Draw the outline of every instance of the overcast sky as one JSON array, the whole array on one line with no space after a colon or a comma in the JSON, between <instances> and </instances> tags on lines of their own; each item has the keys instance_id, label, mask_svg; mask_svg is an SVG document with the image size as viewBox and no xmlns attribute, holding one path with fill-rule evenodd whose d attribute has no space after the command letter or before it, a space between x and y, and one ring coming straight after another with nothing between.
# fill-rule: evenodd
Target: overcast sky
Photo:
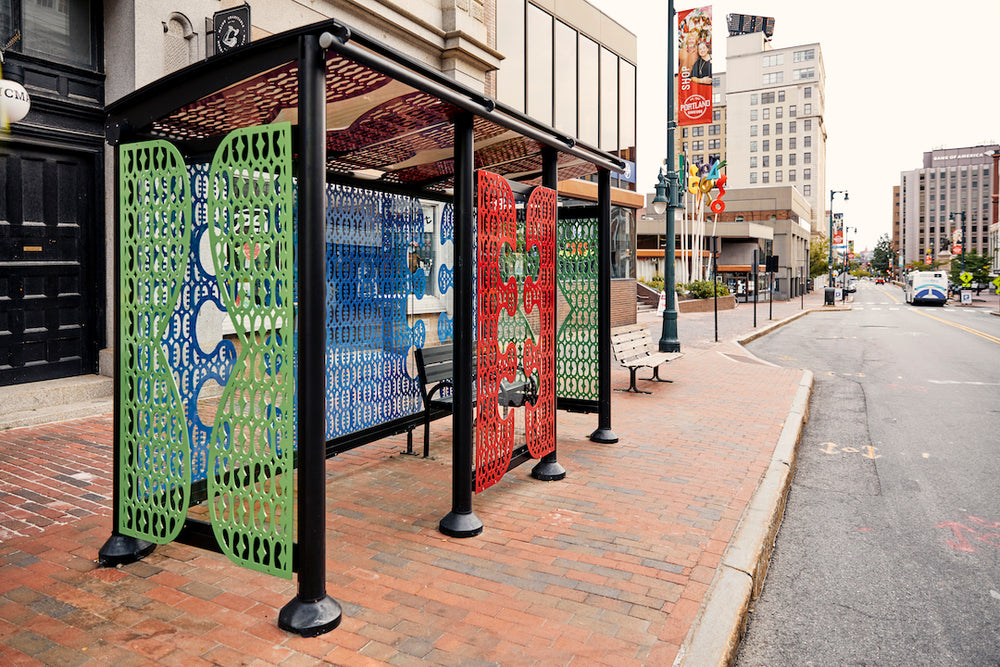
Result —
<instances>
[{"instance_id":1,"label":"overcast sky","mask_svg":"<svg viewBox=\"0 0 1000 667\"><path fill-rule=\"evenodd\" d=\"M827 186L824 206L829 206L829 189L849 190L849 202L835 199L834 210L845 212L845 225L858 228L856 249L873 248L881 234L891 234L892 186L899 184L899 172L922 167L923 151L1000 142L1000 0L966 0L953 3L927 3L898 0L847 0L823 4L799 0L727 0L713 3L713 61L718 71L725 71L726 14L735 13L775 17L773 44L777 49L815 42L821 45L826 76ZM666 71L667 0L588 0L638 37L638 150L637 185L640 192L651 192L666 151ZM705 5L675 2L675 11Z\"/></svg>"}]
</instances>

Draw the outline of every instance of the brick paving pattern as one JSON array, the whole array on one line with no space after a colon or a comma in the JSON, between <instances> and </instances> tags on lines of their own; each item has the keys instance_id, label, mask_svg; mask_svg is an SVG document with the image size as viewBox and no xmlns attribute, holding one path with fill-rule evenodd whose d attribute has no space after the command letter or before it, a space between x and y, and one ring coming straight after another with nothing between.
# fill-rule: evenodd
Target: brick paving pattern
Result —
<instances>
[{"instance_id":1,"label":"brick paving pattern","mask_svg":"<svg viewBox=\"0 0 1000 667\"><path fill-rule=\"evenodd\" d=\"M760 363L732 343L710 344L713 326L710 313L681 317L679 327L686 354L661 372L673 384L639 383L652 395L613 393L612 425L621 442L605 446L588 441L597 416L558 413L559 459L569 473L564 481L543 483L529 478L530 463L508 473L501 483L474 498L474 510L486 525L482 536L462 540L442 536L436 525L450 509L450 419L433 423L431 459L403 455L405 437L390 438L327 461L327 586L345 610L339 629L309 640L279 630L277 611L296 595L296 583L239 568L220 555L177 544L161 546L143 561L117 568L99 568L93 559L111 531L111 419L109 415L0 432L0 665L151 664L177 665L420 664L449 665L670 665L695 621L722 556L770 459L803 372ZM741 323L746 303L728 318L725 339L753 329ZM615 368L612 386L627 387L628 372ZM796 301L781 305L783 316L800 311Z\"/></svg>"}]
</instances>

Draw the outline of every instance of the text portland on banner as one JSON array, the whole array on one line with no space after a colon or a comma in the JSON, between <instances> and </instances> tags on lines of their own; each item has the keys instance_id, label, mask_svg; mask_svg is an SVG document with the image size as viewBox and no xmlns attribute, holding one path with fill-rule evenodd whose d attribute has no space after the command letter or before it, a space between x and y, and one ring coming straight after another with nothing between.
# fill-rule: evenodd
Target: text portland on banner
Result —
<instances>
[{"instance_id":1,"label":"text portland on banner","mask_svg":"<svg viewBox=\"0 0 1000 667\"><path fill-rule=\"evenodd\" d=\"M678 12L679 55L678 60L678 126L705 124L712 120L712 8L710 5Z\"/></svg>"}]
</instances>

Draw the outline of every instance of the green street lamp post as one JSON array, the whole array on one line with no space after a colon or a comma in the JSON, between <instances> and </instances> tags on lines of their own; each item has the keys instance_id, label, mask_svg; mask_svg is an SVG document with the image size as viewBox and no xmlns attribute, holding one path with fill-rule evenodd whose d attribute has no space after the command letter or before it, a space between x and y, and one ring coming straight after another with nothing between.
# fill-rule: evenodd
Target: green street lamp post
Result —
<instances>
[{"instance_id":1,"label":"green street lamp post","mask_svg":"<svg viewBox=\"0 0 1000 667\"><path fill-rule=\"evenodd\" d=\"M966 268L965 259L965 249L966 241L965 230L966 212L964 211L958 213L949 213L949 221L953 223L955 216L960 216L961 222L961 230L962 234L961 241L961 269L964 274Z\"/></svg>"},{"instance_id":2,"label":"green street lamp post","mask_svg":"<svg viewBox=\"0 0 1000 667\"><path fill-rule=\"evenodd\" d=\"M833 205L834 195L840 193L844 195L843 200L848 202L848 191L830 190L830 197L829 224L829 234L828 238L829 246L829 255L828 266L829 270L828 283L828 287L834 287L834 283L833 240Z\"/></svg>"},{"instance_id":3,"label":"green street lamp post","mask_svg":"<svg viewBox=\"0 0 1000 667\"><path fill-rule=\"evenodd\" d=\"M677 332L677 312L675 302L675 209L682 208L679 202L678 174L676 170L675 137L676 121L674 115L674 51L675 47L674 28L675 16L673 0L669 0L667 14L668 26L667 53L667 137L666 176L661 166L655 188L655 196L652 203L653 209L658 215L665 213L664 278L665 305L661 336L658 347L661 352L680 352L680 345Z\"/></svg>"}]
</instances>

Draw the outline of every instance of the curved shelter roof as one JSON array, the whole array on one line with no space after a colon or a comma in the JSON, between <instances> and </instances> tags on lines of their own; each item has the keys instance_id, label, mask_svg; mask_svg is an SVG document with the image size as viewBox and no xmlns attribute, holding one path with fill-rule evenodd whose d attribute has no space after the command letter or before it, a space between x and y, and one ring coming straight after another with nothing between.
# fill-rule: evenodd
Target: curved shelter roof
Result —
<instances>
[{"instance_id":1,"label":"curved shelter roof","mask_svg":"<svg viewBox=\"0 0 1000 667\"><path fill-rule=\"evenodd\" d=\"M542 146L550 146L558 151L559 180L589 175L601 167L619 173L625 166L619 158L579 142L433 70L333 19L272 36L237 50L198 62L152 83L108 106L108 131L111 142L129 138L168 138L192 155L210 149L231 130L286 120L297 126L299 37L304 34L329 34L326 56L326 166L329 173L422 190L445 190L453 185L454 118L463 111L474 114L474 165L514 180L537 181L542 167Z\"/></svg>"}]
</instances>

